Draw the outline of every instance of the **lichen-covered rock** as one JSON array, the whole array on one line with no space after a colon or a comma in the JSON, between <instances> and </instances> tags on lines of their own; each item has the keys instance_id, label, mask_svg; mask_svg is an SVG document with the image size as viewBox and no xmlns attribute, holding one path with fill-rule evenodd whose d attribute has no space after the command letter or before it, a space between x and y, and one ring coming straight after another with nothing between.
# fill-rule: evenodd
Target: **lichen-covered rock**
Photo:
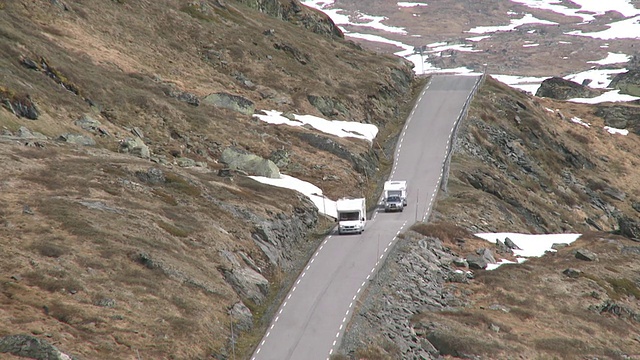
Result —
<instances>
[{"instance_id":1,"label":"lichen-covered rock","mask_svg":"<svg viewBox=\"0 0 640 360\"><path fill-rule=\"evenodd\" d=\"M543 81L537 91L535 96L542 97L546 97L561 100L565 100L575 98L591 98L599 95L600 91L588 87L569 80L558 77L553 77Z\"/></svg>"},{"instance_id":2,"label":"lichen-covered rock","mask_svg":"<svg viewBox=\"0 0 640 360\"><path fill-rule=\"evenodd\" d=\"M640 134L640 107L628 105L600 105L595 112L595 115L604 119L605 125L617 129L626 129L637 134Z\"/></svg>"},{"instance_id":3,"label":"lichen-covered rock","mask_svg":"<svg viewBox=\"0 0 640 360\"><path fill-rule=\"evenodd\" d=\"M223 150L220 161L227 164L230 169L235 170L241 170L253 175L262 176L276 179L281 177L278 167L271 161L250 153L241 149L233 148L230 147Z\"/></svg>"},{"instance_id":4,"label":"lichen-covered rock","mask_svg":"<svg viewBox=\"0 0 640 360\"><path fill-rule=\"evenodd\" d=\"M150 156L150 152L148 146L144 143L142 139L138 137L133 138L126 138L120 142L120 152L129 153L139 157L148 159Z\"/></svg>"},{"instance_id":5,"label":"lichen-covered rock","mask_svg":"<svg viewBox=\"0 0 640 360\"><path fill-rule=\"evenodd\" d=\"M251 115L255 112L255 107L254 103L250 100L238 95L234 95L222 92L217 93L213 93L206 96L202 101L203 103L230 110L238 112L247 115Z\"/></svg>"},{"instance_id":6,"label":"lichen-covered rock","mask_svg":"<svg viewBox=\"0 0 640 360\"><path fill-rule=\"evenodd\" d=\"M640 97L640 69L634 69L623 73L618 74L614 77L608 87L620 90L620 93Z\"/></svg>"}]
</instances>

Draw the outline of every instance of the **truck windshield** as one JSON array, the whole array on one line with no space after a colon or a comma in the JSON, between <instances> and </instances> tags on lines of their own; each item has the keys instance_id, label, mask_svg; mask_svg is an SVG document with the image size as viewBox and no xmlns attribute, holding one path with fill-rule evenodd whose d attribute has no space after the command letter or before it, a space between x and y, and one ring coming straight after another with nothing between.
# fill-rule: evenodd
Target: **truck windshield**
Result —
<instances>
[{"instance_id":1,"label":"truck windshield","mask_svg":"<svg viewBox=\"0 0 640 360\"><path fill-rule=\"evenodd\" d=\"M339 220L342 221L349 221L358 220L360 219L359 212L357 211L353 212L340 212L339 215Z\"/></svg>"},{"instance_id":2,"label":"truck windshield","mask_svg":"<svg viewBox=\"0 0 640 360\"><path fill-rule=\"evenodd\" d=\"M398 196L391 196L387 198L387 202L392 203L396 203L401 201L400 197Z\"/></svg>"}]
</instances>

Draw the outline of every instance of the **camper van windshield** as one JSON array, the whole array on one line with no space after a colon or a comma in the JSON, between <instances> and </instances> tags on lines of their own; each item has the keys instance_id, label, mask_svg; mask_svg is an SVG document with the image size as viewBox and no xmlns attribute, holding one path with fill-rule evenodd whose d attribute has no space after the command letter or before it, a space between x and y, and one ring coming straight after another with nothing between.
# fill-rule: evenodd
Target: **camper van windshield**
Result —
<instances>
[{"instance_id":1,"label":"camper van windshield","mask_svg":"<svg viewBox=\"0 0 640 360\"><path fill-rule=\"evenodd\" d=\"M359 220L359 212L355 211L353 212L340 212L339 216L339 220L342 221L348 221Z\"/></svg>"}]
</instances>

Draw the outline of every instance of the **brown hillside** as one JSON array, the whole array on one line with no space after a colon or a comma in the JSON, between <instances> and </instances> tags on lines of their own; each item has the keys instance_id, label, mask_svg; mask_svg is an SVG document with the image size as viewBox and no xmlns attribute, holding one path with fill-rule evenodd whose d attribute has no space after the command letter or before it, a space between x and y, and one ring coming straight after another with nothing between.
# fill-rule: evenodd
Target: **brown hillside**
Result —
<instances>
[{"instance_id":1,"label":"brown hillside","mask_svg":"<svg viewBox=\"0 0 640 360\"><path fill-rule=\"evenodd\" d=\"M245 357L253 348L281 295L331 222L320 217L310 202L295 192L258 184L241 171L217 173L227 166L220 161L221 152L231 147L269 159L275 154L288 160L279 164L281 172L318 184L332 199L350 192L374 192L376 174L393 143L386 140L398 130L416 85L409 65L400 59L367 51L344 39L327 16L294 3L261 2L270 9L255 9L255 2L107 1L37 1L0 1L0 190L0 269L0 335L26 334L45 340L66 353L85 359L191 359ZM281 111L378 124L382 136L375 144L325 135L312 129L270 125L253 118L246 109ZM234 105L207 100L207 95L223 93Z\"/></svg>"}]
</instances>

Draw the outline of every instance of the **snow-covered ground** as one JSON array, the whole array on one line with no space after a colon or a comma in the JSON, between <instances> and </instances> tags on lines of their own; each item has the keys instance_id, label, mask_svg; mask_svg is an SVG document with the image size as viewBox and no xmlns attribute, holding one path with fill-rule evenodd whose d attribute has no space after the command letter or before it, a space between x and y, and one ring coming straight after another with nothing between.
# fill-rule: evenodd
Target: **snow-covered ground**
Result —
<instances>
[{"instance_id":1,"label":"snow-covered ground","mask_svg":"<svg viewBox=\"0 0 640 360\"><path fill-rule=\"evenodd\" d=\"M515 233L477 233L476 236L495 244L497 239L504 243L505 239L508 238L521 249L514 249L513 252L517 259L517 263L523 263L527 258L534 257L539 257L543 255L547 252L555 252L556 250L552 249L552 245L557 244L570 244L581 236L581 234L543 234L539 235ZM488 265L487 270L493 270L501 265L515 262L504 259L496 259L497 263Z\"/></svg>"},{"instance_id":2,"label":"snow-covered ground","mask_svg":"<svg viewBox=\"0 0 640 360\"><path fill-rule=\"evenodd\" d=\"M341 29L346 37L397 46L400 50L394 54L404 57L415 64L414 71L419 74L454 73L464 75L478 75L473 70L463 67L444 69L436 67L429 61L430 57L440 56L448 50L475 52L473 44L489 38L496 33L514 30L521 26L533 24L548 26L558 24L555 22L537 18L531 14L520 14L509 10L504 16L510 19L508 24L497 26L480 26L468 29L465 33L482 35L467 38L468 44L458 44L438 43L428 45L422 54L416 53L414 47L400 41L388 39L380 35L364 34L345 30L345 26L365 28L367 27L395 34L405 34L409 37L419 37L419 34L408 34L405 28L384 25L385 17L360 13L353 17L347 16L345 11L335 7L335 0L303 0L303 4L324 11ZM602 31L587 33L578 30L567 33L567 35L584 36L611 41L618 39L640 39L640 9L635 8L632 0L610 0L606 1L588 0L573 0L571 5L555 0L510 0L511 2L535 9L547 10L569 17L579 17L584 24L595 20L597 16L603 15L610 11L616 11L626 19L611 22L608 29ZM581 83L585 79L591 79L589 86L597 88L606 88L615 74L626 71L624 68L614 69L596 69L595 65L625 65L630 59L630 55L609 53L605 59L595 59L587 63L594 64L594 69L566 76L564 78ZM490 74L495 78L513 87L535 94L542 81L548 77L535 78L496 74ZM586 103L596 103L608 101L631 101L638 98L622 95L615 91L610 91L602 96L591 99L572 99L571 101ZM397 2L398 7L403 8L428 7L428 3L408 2ZM522 47L538 47L537 43L525 43ZM559 41L558 44L571 44L566 41ZM602 47L607 48L610 43L604 43Z\"/></svg>"}]
</instances>

